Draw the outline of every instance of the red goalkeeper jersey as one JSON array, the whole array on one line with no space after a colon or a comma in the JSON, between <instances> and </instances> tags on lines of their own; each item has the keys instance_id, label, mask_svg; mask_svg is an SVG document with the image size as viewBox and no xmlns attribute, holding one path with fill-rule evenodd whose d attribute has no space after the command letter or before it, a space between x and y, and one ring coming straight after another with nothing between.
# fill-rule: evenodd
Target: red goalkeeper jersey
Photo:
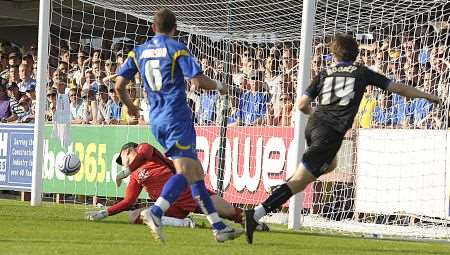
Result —
<instances>
[{"instance_id":1,"label":"red goalkeeper jersey","mask_svg":"<svg viewBox=\"0 0 450 255\"><path fill-rule=\"evenodd\" d=\"M159 197L164 185L173 174L174 176L174 168L172 162L164 156L158 151L154 149L151 145L145 143L139 145L137 148L137 157L130 165L130 169L132 172L130 176L130 180L126 189L124 199L118 203L107 209L109 215L113 215L129 209L133 206L143 188L148 193L150 199L155 200ZM195 201L192 197L190 188L188 188L182 192L178 198L166 212L164 215L177 218L184 218L191 212L197 211L197 205Z\"/></svg>"}]
</instances>

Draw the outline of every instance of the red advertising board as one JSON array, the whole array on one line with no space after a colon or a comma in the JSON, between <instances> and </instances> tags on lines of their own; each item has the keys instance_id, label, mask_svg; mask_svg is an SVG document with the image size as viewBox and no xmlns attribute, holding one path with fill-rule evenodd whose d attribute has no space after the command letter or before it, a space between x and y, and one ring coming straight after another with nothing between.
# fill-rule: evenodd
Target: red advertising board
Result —
<instances>
[{"instance_id":1,"label":"red advertising board","mask_svg":"<svg viewBox=\"0 0 450 255\"><path fill-rule=\"evenodd\" d=\"M231 127L227 129L227 133L225 157L225 169L223 186L225 199L230 202L244 204L256 204L262 202L269 194L268 192L271 186L279 185L286 180L286 175L290 175L296 169L293 140L294 134L293 128L281 127L263 127ZM217 172L219 161L219 156L220 139L218 127L197 127L197 148L199 156L206 174L206 183L212 189L217 190ZM310 189L306 190L304 205L310 205L312 198Z\"/></svg>"}]
</instances>

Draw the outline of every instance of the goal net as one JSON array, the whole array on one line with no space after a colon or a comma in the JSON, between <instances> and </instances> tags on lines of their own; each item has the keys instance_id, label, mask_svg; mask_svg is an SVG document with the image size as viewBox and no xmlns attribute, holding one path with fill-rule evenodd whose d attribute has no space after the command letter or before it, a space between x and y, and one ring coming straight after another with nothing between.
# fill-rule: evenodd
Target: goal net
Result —
<instances>
[{"instance_id":1,"label":"goal net","mask_svg":"<svg viewBox=\"0 0 450 255\"><path fill-rule=\"evenodd\" d=\"M208 186L233 204L246 207L253 206L263 201L274 187L284 182L295 170L297 157L294 152L295 99L302 94L297 90L299 51L301 41L302 1L222 1L207 3L200 1L156 1L144 0L124 1L114 0L102 1L51 0L51 10L49 71L59 75L64 66L61 62L69 62L65 77L69 87L83 101L79 68L89 56L83 71L92 81L112 88L113 80L103 79L111 75L133 47L152 37L151 22L153 13L161 7L167 7L176 13L179 31L175 38L185 43L200 63L206 76L227 82L230 88L229 96L220 96L217 92L191 91L187 83L187 99L192 108L197 134L197 148L205 173ZM329 233L338 232L357 235L363 234L418 238L448 239L450 176L449 132L448 128L450 55L448 38L450 9L445 1L404 0L396 1L342 1L321 0L315 2L313 44L308 46L314 56L307 60L311 66L311 77L334 63L327 44L336 33L351 33L358 40L361 49L358 61L396 81L439 95L445 100L439 107L421 99L411 100L369 87L363 99L353 129L348 132L338 155L338 168L309 186L301 197L302 209L294 215L302 219L302 226ZM80 156L83 169L71 179L59 173L52 163L61 151L54 138L47 137L44 171L44 196L55 198L54 193L77 202L90 203L92 197L112 201L123 196L124 187L116 189L113 181L119 168L113 160L122 144L131 141L156 143L148 128L148 109L139 120L129 119L124 111L116 124L98 125L92 115L89 124L72 125L72 150ZM138 104L145 107L145 96L140 78L136 77L129 88ZM279 212L264 219L271 222L287 223L289 208L287 203Z\"/></svg>"}]
</instances>

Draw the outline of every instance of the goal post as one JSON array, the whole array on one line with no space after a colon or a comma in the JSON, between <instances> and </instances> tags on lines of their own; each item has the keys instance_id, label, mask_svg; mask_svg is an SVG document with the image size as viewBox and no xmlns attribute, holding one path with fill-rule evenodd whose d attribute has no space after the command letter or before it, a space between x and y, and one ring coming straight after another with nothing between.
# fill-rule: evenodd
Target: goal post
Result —
<instances>
[{"instance_id":1,"label":"goal post","mask_svg":"<svg viewBox=\"0 0 450 255\"><path fill-rule=\"evenodd\" d=\"M48 53L49 45L50 21L51 1L44 0L40 0L39 9L39 19L38 42L38 64L37 71L36 104L36 112L34 128L33 159L31 197L31 206L39 206L42 200L42 170L43 164L42 160L44 157L43 147L44 137L45 119L44 119L46 104L46 92L48 72Z\"/></svg>"},{"instance_id":2,"label":"goal post","mask_svg":"<svg viewBox=\"0 0 450 255\"><path fill-rule=\"evenodd\" d=\"M310 83L312 49L311 48L313 36L313 31L315 8L315 1L307 1L303 1L302 20L301 35L298 64L298 74L296 90L297 90L297 101L303 94L303 93ZM294 104L295 114L294 137L295 150L294 151L296 165L299 165L301 161L301 156L304 153L306 144L304 134L307 118L307 117L300 112L295 101ZM289 212L288 229L299 229L301 226L301 209L303 208L304 196L303 192L293 196L290 200L289 205Z\"/></svg>"}]
</instances>

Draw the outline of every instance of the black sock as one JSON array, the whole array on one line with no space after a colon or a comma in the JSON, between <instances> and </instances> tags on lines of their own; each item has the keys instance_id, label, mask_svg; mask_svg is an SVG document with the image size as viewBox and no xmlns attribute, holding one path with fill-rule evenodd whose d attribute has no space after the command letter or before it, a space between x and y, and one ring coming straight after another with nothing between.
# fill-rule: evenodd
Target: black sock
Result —
<instances>
[{"instance_id":1,"label":"black sock","mask_svg":"<svg viewBox=\"0 0 450 255\"><path fill-rule=\"evenodd\" d=\"M286 182L275 189L274 190L270 196L262 203L262 205L267 213L273 212L274 211L281 207L285 202L289 200L289 198L293 195L292 192Z\"/></svg>"}]
</instances>

